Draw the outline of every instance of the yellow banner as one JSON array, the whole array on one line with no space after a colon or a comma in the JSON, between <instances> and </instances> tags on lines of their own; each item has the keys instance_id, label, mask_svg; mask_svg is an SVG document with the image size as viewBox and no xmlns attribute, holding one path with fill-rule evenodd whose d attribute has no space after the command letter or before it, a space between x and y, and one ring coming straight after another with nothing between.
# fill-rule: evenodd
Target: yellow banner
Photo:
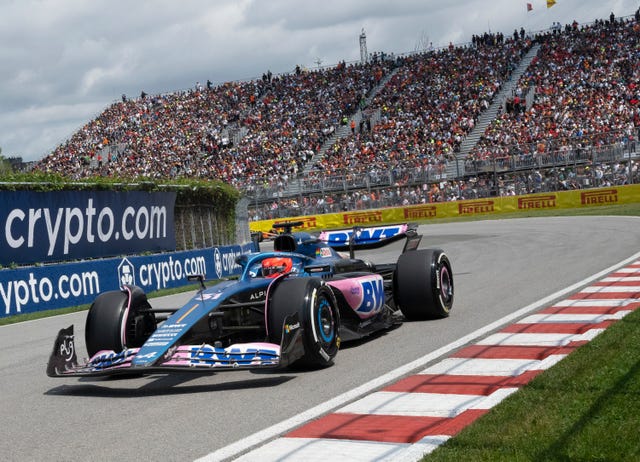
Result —
<instances>
[{"instance_id":1,"label":"yellow banner","mask_svg":"<svg viewBox=\"0 0 640 462\"><path fill-rule=\"evenodd\" d=\"M356 225L373 226L393 223L422 221L430 219L494 215L505 213L529 213L541 210L600 207L598 206L634 203L640 202L640 185L627 185L606 188L555 192L518 196L495 197L473 200L437 203L360 211L313 215L273 220L265 220L250 222L250 228L252 232L260 231L269 232L274 224L291 221L302 221L302 225L294 229L310 231L326 229L335 229L352 227Z\"/></svg>"},{"instance_id":2,"label":"yellow banner","mask_svg":"<svg viewBox=\"0 0 640 462\"><path fill-rule=\"evenodd\" d=\"M547 8L550 8L556 4L556 1L554 0L547 0L546 3Z\"/></svg>"}]
</instances>

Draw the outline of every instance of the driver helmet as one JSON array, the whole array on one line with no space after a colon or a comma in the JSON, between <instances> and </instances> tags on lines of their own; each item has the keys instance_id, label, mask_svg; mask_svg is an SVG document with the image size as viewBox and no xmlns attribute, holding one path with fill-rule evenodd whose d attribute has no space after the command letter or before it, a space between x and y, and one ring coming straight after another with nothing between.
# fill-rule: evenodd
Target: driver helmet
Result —
<instances>
[{"instance_id":1,"label":"driver helmet","mask_svg":"<svg viewBox=\"0 0 640 462\"><path fill-rule=\"evenodd\" d=\"M293 264L291 258L281 257L270 257L272 258L267 258L262 261L262 274L264 277L273 278L281 274L287 273L291 271Z\"/></svg>"}]
</instances>

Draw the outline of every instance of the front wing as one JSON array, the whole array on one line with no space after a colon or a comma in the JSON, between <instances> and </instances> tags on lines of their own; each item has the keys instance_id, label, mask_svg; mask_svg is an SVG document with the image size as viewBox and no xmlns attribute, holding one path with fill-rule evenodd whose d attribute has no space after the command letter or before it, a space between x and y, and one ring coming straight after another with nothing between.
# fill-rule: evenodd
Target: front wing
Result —
<instances>
[{"instance_id":1,"label":"front wing","mask_svg":"<svg viewBox=\"0 0 640 462\"><path fill-rule=\"evenodd\" d=\"M169 348L161 358L151 365L142 367L134 365L132 361L139 352L140 348L128 348L119 352L108 350L101 351L82 363L77 362L73 325L59 331L47 367L47 375L51 377L86 376L135 375L154 373L187 372L215 372L227 370L266 369L267 368L284 368L303 356L304 352L302 341L302 328L284 329L281 344L257 342L236 344L223 348L204 343L197 345L177 345ZM300 326L295 313L284 321L291 326Z\"/></svg>"}]
</instances>

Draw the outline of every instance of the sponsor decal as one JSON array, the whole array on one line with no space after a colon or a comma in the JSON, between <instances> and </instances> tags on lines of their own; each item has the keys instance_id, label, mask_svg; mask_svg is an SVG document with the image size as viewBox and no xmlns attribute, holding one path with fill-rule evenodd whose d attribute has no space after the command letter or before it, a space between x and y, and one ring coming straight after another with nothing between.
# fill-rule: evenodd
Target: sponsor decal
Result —
<instances>
[{"instance_id":1,"label":"sponsor decal","mask_svg":"<svg viewBox=\"0 0 640 462\"><path fill-rule=\"evenodd\" d=\"M386 226L366 228L359 229L356 235L356 243L373 243L385 239L391 238L407 230L407 225L400 225L398 226ZM354 230L339 230L323 232L319 238L329 244L340 245L347 244Z\"/></svg>"},{"instance_id":2,"label":"sponsor decal","mask_svg":"<svg viewBox=\"0 0 640 462\"><path fill-rule=\"evenodd\" d=\"M126 359L132 357L139 349L127 349L117 353L112 351L95 356L90 360L89 366L98 369L105 368L117 365L124 363Z\"/></svg>"},{"instance_id":3,"label":"sponsor decal","mask_svg":"<svg viewBox=\"0 0 640 462\"><path fill-rule=\"evenodd\" d=\"M384 301L384 287L382 277L370 280L365 280L361 282L363 293L363 301L358 311L368 312L377 311L382 308Z\"/></svg>"},{"instance_id":4,"label":"sponsor decal","mask_svg":"<svg viewBox=\"0 0 640 462\"><path fill-rule=\"evenodd\" d=\"M494 211L494 200L485 200L483 201L476 201L461 203L458 204L459 212L460 215L471 215L481 213L486 213Z\"/></svg>"},{"instance_id":5,"label":"sponsor decal","mask_svg":"<svg viewBox=\"0 0 640 462\"><path fill-rule=\"evenodd\" d=\"M429 205L430 206L424 206L408 207L403 209L404 217L406 219L412 219L435 218L437 215L437 207Z\"/></svg>"},{"instance_id":6,"label":"sponsor decal","mask_svg":"<svg viewBox=\"0 0 640 462\"><path fill-rule=\"evenodd\" d=\"M368 212L361 212L347 213L342 215L343 217L344 224L352 225L353 224L360 224L376 222L382 222L383 220L381 211L370 211Z\"/></svg>"},{"instance_id":7,"label":"sponsor decal","mask_svg":"<svg viewBox=\"0 0 640 462\"><path fill-rule=\"evenodd\" d=\"M179 322L194 310L198 306L195 305L183 315L177 323L173 324L164 324L154 331L150 337L145 343L145 347L164 347L172 344L177 337L182 334L187 324ZM138 358L134 361L138 363Z\"/></svg>"},{"instance_id":8,"label":"sponsor decal","mask_svg":"<svg viewBox=\"0 0 640 462\"><path fill-rule=\"evenodd\" d=\"M214 266L217 279L221 279L224 276L228 276L236 273L242 268L236 262L237 257L242 256L242 251L239 247L237 251L233 248L222 248L216 247L214 250Z\"/></svg>"},{"instance_id":9,"label":"sponsor decal","mask_svg":"<svg viewBox=\"0 0 640 462\"><path fill-rule=\"evenodd\" d=\"M74 343L74 335L65 335L60 345L60 354L64 359L65 362L70 362L73 358L75 354Z\"/></svg>"},{"instance_id":10,"label":"sponsor decal","mask_svg":"<svg viewBox=\"0 0 640 462\"><path fill-rule=\"evenodd\" d=\"M220 250L216 247L214 250L214 262L215 272L218 279L221 278L222 274L222 259Z\"/></svg>"},{"instance_id":11,"label":"sponsor decal","mask_svg":"<svg viewBox=\"0 0 640 462\"><path fill-rule=\"evenodd\" d=\"M286 324L284 327L285 332L288 334L291 332L300 328L300 323L298 322L294 324Z\"/></svg>"},{"instance_id":12,"label":"sponsor decal","mask_svg":"<svg viewBox=\"0 0 640 462\"><path fill-rule=\"evenodd\" d=\"M332 255L331 248L327 247L320 247L316 249L316 258L324 258L331 257Z\"/></svg>"},{"instance_id":13,"label":"sponsor decal","mask_svg":"<svg viewBox=\"0 0 640 462\"><path fill-rule=\"evenodd\" d=\"M610 189L606 190L592 191L581 192L581 205L601 205L610 204L618 202L618 193L617 189Z\"/></svg>"},{"instance_id":14,"label":"sponsor decal","mask_svg":"<svg viewBox=\"0 0 640 462\"><path fill-rule=\"evenodd\" d=\"M205 344L205 345L191 348L189 354L189 364L192 366L205 366L214 367L223 364L232 366L258 364L275 364L277 361L278 352L272 349L261 349L250 347L244 347L240 346L227 349L220 348Z\"/></svg>"},{"instance_id":15,"label":"sponsor decal","mask_svg":"<svg viewBox=\"0 0 640 462\"><path fill-rule=\"evenodd\" d=\"M348 305L362 318L367 318L372 316L379 312L384 305L385 299L384 285L383 278L377 274L342 280L329 281L328 284L341 291Z\"/></svg>"},{"instance_id":16,"label":"sponsor decal","mask_svg":"<svg viewBox=\"0 0 640 462\"><path fill-rule=\"evenodd\" d=\"M528 209L551 208L555 208L557 204L556 203L556 195L547 195L543 196L527 197L518 198L518 209Z\"/></svg>"},{"instance_id":17,"label":"sponsor decal","mask_svg":"<svg viewBox=\"0 0 640 462\"><path fill-rule=\"evenodd\" d=\"M256 300L263 299L266 295L266 291L263 290L258 292L250 294L250 300Z\"/></svg>"},{"instance_id":18,"label":"sponsor decal","mask_svg":"<svg viewBox=\"0 0 640 462\"><path fill-rule=\"evenodd\" d=\"M118 280L120 284L120 288L126 285L136 285L135 274L135 267L127 258L123 258L123 259L117 268Z\"/></svg>"},{"instance_id":19,"label":"sponsor decal","mask_svg":"<svg viewBox=\"0 0 640 462\"><path fill-rule=\"evenodd\" d=\"M204 293L199 296L201 300L216 300L222 296L224 292L220 291L217 291L219 292L209 293Z\"/></svg>"}]
</instances>

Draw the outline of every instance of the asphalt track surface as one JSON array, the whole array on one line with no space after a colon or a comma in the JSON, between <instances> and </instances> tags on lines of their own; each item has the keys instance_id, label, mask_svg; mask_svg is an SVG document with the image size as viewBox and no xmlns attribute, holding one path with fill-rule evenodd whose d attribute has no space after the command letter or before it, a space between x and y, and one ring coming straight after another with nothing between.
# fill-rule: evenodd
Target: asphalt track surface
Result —
<instances>
[{"instance_id":1,"label":"asphalt track surface","mask_svg":"<svg viewBox=\"0 0 640 462\"><path fill-rule=\"evenodd\" d=\"M8 461L52 460L184 461L200 458L348 392L550 295L624 260L640 250L639 218L631 217L538 218L429 225L419 229L425 235L421 248L441 247L446 251L452 262L455 281L455 301L451 316L444 320L406 323L394 330L357 344L343 346L333 367L321 371L229 372L210 375L181 374L170 376L156 375L131 379L56 379L45 376L46 362L58 330L71 324L76 325L76 341L80 357L86 356L83 336L85 312L0 327L0 459ZM358 256L377 262L394 261L401 247L400 243ZM151 301L156 306L180 305L187 296L179 295Z\"/></svg>"}]
</instances>

